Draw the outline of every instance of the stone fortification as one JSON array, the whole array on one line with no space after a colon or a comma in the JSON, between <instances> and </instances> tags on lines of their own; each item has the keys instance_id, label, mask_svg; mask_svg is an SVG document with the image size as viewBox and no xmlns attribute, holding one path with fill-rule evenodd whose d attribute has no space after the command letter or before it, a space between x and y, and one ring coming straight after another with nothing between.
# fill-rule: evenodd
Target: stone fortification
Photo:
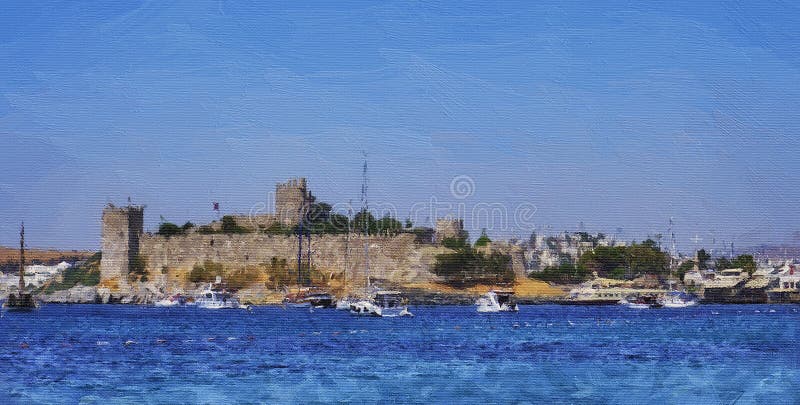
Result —
<instances>
[{"instance_id":1,"label":"stone fortification","mask_svg":"<svg viewBox=\"0 0 800 405\"><path fill-rule=\"evenodd\" d=\"M156 283L184 282L184 278L175 276L188 272L194 266L209 261L221 264L228 271L270 263L273 257L286 260L290 267L296 268L298 243L296 237L258 233L244 234L204 234L195 233L187 235L168 237L145 235L141 240L140 254L146 260L148 272ZM413 234L402 234L392 237L369 237L369 257L372 280L384 279L388 283L403 283L432 281L436 278L429 271L438 250L432 246L415 243ZM349 246L347 278L354 284L362 285L365 271L364 238L360 235L353 235L348 239L343 235L320 235L311 238L312 267L321 273L340 279L345 267L345 250ZM308 247L304 239L304 252Z\"/></svg>"},{"instance_id":2,"label":"stone fortification","mask_svg":"<svg viewBox=\"0 0 800 405\"><path fill-rule=\"evenodd\" d=\"M140 240L143 234L143 206L133 206L119 207L109 204L104 208L102 216L102 244L101 281L117 281L123 285L127 283L127 276L131 265L140 253Z\"/></svg>"}]
</instances>

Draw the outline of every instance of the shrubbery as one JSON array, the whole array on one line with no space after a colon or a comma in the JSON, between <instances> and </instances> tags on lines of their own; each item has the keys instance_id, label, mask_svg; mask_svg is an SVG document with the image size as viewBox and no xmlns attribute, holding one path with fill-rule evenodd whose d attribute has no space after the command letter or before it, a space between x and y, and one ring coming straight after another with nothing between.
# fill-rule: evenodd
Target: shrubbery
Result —
<instances>
[{"instance_id":1,"label":"shrubbery","mask_svg":"<svg viewBox=\"0 0 800 405\"><path fill-rule=\"evenodd\" d=\"M456 252L437 255L433 270L436 275L442 277L445 283L459 288L473 286L479 284L510 284L514 282L514 274L511 264L511 257L497 252L486 255L473 249L465 238L443 239L442 244Z\"/></svg>"},{"instance_id":2,"label":"shrubbery","mask_svg":"<svg viewBox=\"0 0 800 405\"><path fill-rule=\"evenodd\" d=\"M62 281L58 283L53 281L43 286L40 291L47 294L56 291L68 289L78 285L89 286L94 286L100 283L100 270L101 252L97 252L89 258L82 265L66 268L62 274Z\"/></svg>"}]
</instances>

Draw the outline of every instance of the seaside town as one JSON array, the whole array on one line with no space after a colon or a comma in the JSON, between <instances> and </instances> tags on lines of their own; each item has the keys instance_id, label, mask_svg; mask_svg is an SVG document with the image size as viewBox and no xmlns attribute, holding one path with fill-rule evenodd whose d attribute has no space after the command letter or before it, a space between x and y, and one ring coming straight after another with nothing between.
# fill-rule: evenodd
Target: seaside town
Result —
<instances>
[{"instance_id":1,"label":"seaside town","mask_svg":"<svg viewBox=\"0 0 800 405\"><path fill-rule=\"evenodd\" d=\"M410 315L407 305L476 304L478 312L518 311L517 303L552 303L576 305L624 305L634 308L686 307L704 303L800 303L800 262L793 258L760 254L707 251L701 247L689 255L677 252L671 218L666 235L659 234L640 242L626 241L604 234L581 231L554 233L531 233L529 240L492 241L485 231L472 242L461 219L438 218L434 227L419 227L390 216L377 218L363 206L356 214L334 212L330 204L316 200L305 178L297 178L275 185L275 213L222 214L218 203L212 203L219 219L206 224L175 224L162 219L157 230L144 230L144 205L107 206L99 216L102 222L102 250L98 252L65 252L25 262L24 227L21 231L19 257L7 254L0 276L0 290L8 305L24 295L42 303L115 303L165 306L190 305L212 308L244 308L265 304L335 308L371 315Z\"/></svg>"}]
</instances>

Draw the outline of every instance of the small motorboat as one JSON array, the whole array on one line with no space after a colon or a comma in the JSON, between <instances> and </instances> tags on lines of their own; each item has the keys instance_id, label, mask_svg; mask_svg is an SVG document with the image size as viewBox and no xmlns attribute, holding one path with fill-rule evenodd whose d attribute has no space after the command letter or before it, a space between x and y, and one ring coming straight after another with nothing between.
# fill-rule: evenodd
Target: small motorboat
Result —
<instances>
[{"instance_id":1,"label":"small motorboat","mask_svg":"<svg viewBox=\"0 0 800 405\"><path fill-rule=\"evenodd\" d=\"M664 305L659 302L658 296L650 295L638 295L640 296L629 297L624 299L619 303L633 309L643 309L660 308Z\"/></svg>"},{"instance_id":2,"label":"small motorboat","mask_svg":"<svg viewBox=\"0 0 800 405\"><path fill-rule=\"evenodd\" d=\"M236 296L225 288L223 284L219 282L210 284L204 289L200 295L195 298L195 305L200 308L207 309L232 309L247 308L246 306L242 306Z\"/></svg>"},{"instance_id":3,"label":"small motorboat","mask_svg":"<svg viewBox=\"0 0 800 405\"><path fill-rule=\"evenodd\" d=\"M363 300L351 303L350 310L351 314L363 316L384 317L410 317L414 315L409 311L404 298L400 292L396 291L378 291L372 300Z\"/></svg>"},{"instance_id":4,"label":"small motorboat","mask_svg":"<svg viewBox=\"0 0 800 405\"><path fill-rule=\"evenodd\" d=\"M477 312L482 313L513 312L518 312L519 310L518 305L514 302L513 297L514 291L491 290L476 301Z\"/></svg>"},{"instance_id":5,"label":"small motorboat","mask_svg":"<svg viewBox=\"0 0 800 405\"><path fill-rule=\"evenodd\" d=\"M659 303L661 303L663 307L668 308L684 308L694 306L698 304L698 301L694 295L687 293L679 291L672 291L659 298Z\"/></svg>"},{"instance_id":6,"label":"small motorboat","mask_svg":"<svg viewBox=\"0 0 800 405\"><path fill-rule=\"evenodd\" d=\"M154 305L157 307L171 307L178 306L186 304L186 298L179 294L174 295L166 298L155 302Z\"/></svg>"}]
</instances>

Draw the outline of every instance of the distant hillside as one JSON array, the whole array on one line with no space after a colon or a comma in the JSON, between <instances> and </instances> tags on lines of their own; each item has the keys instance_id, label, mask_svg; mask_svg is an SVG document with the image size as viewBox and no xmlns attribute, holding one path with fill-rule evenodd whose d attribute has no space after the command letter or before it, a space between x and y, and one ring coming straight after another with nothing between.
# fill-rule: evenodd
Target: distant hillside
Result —
<instances>
[{"instance_id":1,"label":"distant hillside","mask_svg":"<svg viewBox=\"0 0 800 405\"><path fill-rule=\"evenodd\" d=\"M793 259L800 258L800 246L785 245L781 246L777 245L762 245L738 250L756 255L758 257L765 257L775 259Z\"/></svg>"},{"instance_id":2,"label":"distant hillside","mask_svg":"<svg viewBox=\"0 0 800 405\"><path fill-rule=\"evenodd\" d=\"M73 261L86 259L96 252L69 250L62 250L26 249L25 254L27 264L36 263L54 264L63 261ZM19 248L6 247L0 246L0 264L18 263L19 259Z\"/></svg>"}]
</instances>

